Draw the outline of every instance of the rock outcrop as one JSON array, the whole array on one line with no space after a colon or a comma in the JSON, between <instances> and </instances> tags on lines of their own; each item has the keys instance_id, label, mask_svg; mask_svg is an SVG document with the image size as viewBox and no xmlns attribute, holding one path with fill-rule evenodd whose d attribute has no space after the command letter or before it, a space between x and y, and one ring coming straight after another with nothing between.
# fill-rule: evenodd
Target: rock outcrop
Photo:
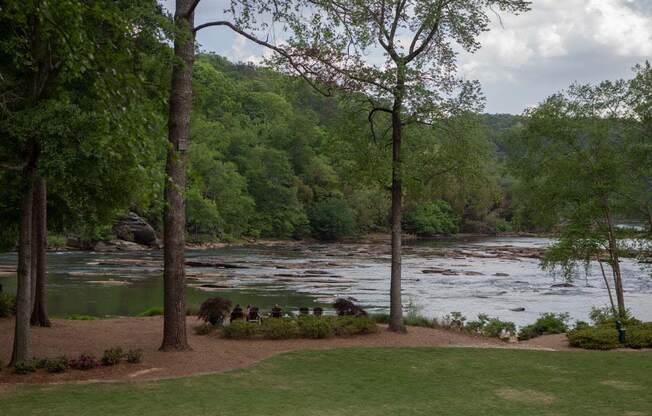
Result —
<instances>
[{"instance_id":1,"label":"rock outcrop","mask_svg":"<svg viewBox=\"0 0 652 416\"><path fill-rule=\"evenodd\" d=\"M142 218L135 213L129 212L126 216L120 218L113 228L114 232L119 239L132 242L150 247L159 246L159 242L154 228L150 225Z\"/></svg>"}]
</instances>

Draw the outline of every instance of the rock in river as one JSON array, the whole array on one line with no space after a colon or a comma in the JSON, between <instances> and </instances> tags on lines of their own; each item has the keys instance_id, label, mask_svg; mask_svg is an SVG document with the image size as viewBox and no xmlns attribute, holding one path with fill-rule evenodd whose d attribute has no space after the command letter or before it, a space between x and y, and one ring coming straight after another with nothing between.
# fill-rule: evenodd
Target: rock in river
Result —
<instances>
[{"instance_id":1,"label":"rock in river","mask_svg":"<svg viewBox=\"0 0 652 416\"><path fill-rule=\"evenodd\" d=\"M135 213L129 212L127 215L119 219L117 223L114 225L113 230L118 238L122 240L129 241L148 246L158 246L159 244L155 231L152 226L148 224L145 220Z\"/></svg>"}]
</instances>

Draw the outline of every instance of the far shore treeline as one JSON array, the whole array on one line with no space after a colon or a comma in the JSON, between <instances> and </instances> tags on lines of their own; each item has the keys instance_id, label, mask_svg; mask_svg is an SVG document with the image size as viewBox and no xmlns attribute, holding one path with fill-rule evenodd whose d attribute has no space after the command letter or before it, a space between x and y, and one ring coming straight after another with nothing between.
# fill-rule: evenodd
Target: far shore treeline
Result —
<instances>
[{"instance_id":1,"label":"far shore treeline","mask_svg":"<svg viewBox=\"0 0 652 416\"><path fill-rule=\"evenodd\" d=\"M391 149L387 142L375 142L370 135L366 110L357 109L349 100L323 97L299 79L249 64L235 64L215 54L200 54L194 67L193 80L194 98L190 140L187 197L187 227L189 242L236 240L244 237L337 239L387 230L389 226ZM465 114L438 128L417 125L410 127L403 157L406 166L404 224L405 232L427 236L461 233L554 232L556 224L548 218L542 221L528 204L531 196L524 193L523 182L509 171L505 158L523 145L515 142L523 130L528 115L490 114ZM131 148L130 158L120 157L117 165L109 165L117 150L96 147L85 149L85 134L99 134L90 124L65 132L91 160L56 160L70 178L50 186L48 197L49 233L91 241L114 238L113 227L117 219L129 210L138 213L161 233L163 208L162 199L165 158L165 108L160 104L157 116ZM0 218L5 249L15 247L19 214L19 172L0 170ZM616 214L619 221L650 228L649 201L640 207L629 205ZM165 96L170 84L164 73L156 78L158 94ZM102 141L118 140L111 131L105 131ZM82 182L83 189L70 189L69 183ZM90 164L105 159L105 167ZM88 190L95 196L79 195ZM163 49L163 59L169 58Z\"/></svg>"}]
</instances>

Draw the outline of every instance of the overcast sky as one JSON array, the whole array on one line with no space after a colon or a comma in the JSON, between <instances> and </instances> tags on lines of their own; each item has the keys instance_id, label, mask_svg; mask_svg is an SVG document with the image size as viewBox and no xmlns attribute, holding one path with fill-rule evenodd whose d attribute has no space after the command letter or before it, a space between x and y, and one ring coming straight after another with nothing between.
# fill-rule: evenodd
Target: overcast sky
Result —
<instances>
[{"instance_id":1,"label":"overcast sky","mask_svg":"<svg viewBox=\"0 0 652 416\"><path fill-rule=\"evenodd\" d=\"M487 112L520 114L526 107L535 105L547 96L564 88L575 81L584 83L629 77L633 65L652 59L652 0L533 0L532 11L521 16L501 15L502 26L496 17L490 31L481 36L482 49L472 55L464 54L459 57L459 68L462 76L480 81L487 99ZM215 52L234 61L259 62L266 51L224 28L209 28L199 32L198 41L203 50ZM220 17L227 0L202 0L195 15L197 24ZM167 7L173 11L174 0L164 0Z\"/></svg>"}]
</instances>

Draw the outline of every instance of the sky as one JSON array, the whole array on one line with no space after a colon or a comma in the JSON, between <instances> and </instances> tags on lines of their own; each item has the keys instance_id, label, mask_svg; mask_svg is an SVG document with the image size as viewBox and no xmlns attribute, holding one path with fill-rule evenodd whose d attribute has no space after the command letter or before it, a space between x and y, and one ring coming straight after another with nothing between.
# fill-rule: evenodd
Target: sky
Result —
<instances>
[{"instance_id":1,"label":"sky","mask_svg":"<svg viewBox=\"0 0 652 416\"><path fill-rule=\"evenodd\" d=\"M536 105L548 96L564 89L574 82L593 83L608 79L630 78L633 65L652 59L652 0L533 0L530 12L517 16L506 14L494 16L490 30L481 35L482 48L474 54L460 53L458 67L461 78L480 80L486 99L486 112L520 114L527 108ZM235 62L248 62L259 63L268 52L226 28L212 27L199 32L197 40L202 50L218 53ZM196 24L221 18L227 0L202 0L196 11ZM173 10L174 0L162 0L169 10Z\"/></svg>"}]
</instances>

